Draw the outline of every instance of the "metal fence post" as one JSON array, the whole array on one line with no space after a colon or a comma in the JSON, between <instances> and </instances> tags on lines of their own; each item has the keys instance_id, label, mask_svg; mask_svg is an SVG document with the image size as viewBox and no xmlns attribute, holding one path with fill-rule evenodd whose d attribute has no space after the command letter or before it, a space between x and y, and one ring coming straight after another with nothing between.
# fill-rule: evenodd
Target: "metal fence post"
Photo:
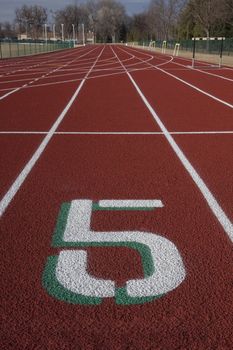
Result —
<instances>
[{"instance_id":1,"label":"metal fence post","mask_svg":"<svg viewBox=\"0 0 233 350\"><path fill-rule=\"evenodd\" d=\"M193 51L192 64L192 68L194 68L195 57L196 45L196 39L194 36L193 41Z\"/></svg>"},{"instance_id":2,"label":"metal fence post","mask_svg":"<svg viewBox=\"0 0 233 350\"><path fill-rule=\"evenodd\" d=\"M220 54L219 67L223 66L222 65L222 62L223 48L224 39L222 36L220 47Z\"/></svg>"}]
</instances>

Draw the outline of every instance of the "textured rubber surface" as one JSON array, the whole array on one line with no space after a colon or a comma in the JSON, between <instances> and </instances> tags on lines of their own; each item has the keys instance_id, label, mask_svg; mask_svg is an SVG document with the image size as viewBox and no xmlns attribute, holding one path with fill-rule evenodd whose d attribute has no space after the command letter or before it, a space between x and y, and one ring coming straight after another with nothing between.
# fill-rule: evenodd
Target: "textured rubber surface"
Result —
<instances>
[{"instance_id":1,"label":"textured rubber surface","mask_svg":"<svg viewBox=\"0 0 233 350\"><path fill-rule=\"evenodd\" d=\"M233 131L232 109L209 98L159 71L148 66L144 52L122 46L93 46L68 51L67 63L75 59L68 67L83 78L100 55L90 74L85 81L67 82L63 84L23 89L8 96L0 101L0 108L4 108L2 132L0 136L1 148L1 195L5 194L44 138L45 134L32 134L31 131L48 131L65 107L77 88L81 86L80 91L44 150L1 217L1 349L154 349L231 349L233 338L232 242L213 213L202 194L169 144L130 80L120 62L126 67L151 105L169 131L192 131L191 135L173 135L174 139L209 188L228 217L232 221L232 134L194 134L201 131ZM53 237L62 204L78 199L89 199L96 203L102 199L161 200L164 206L150 210L94 210L91 217L91 229L98 232L139 231L164 237L175 245L182 259L186 274L184 281L177 287L166 294L140 304L117 305L114 298L106 298L98 305L83 305L59 300L46 290L43 276L48 258L58 256L64 247L53 245ZM69 250L86 250L88 258L88 273L98 279L113 280L118 288L125 287L127 280L144 278L143 262L138 250L125 246L88 246L64 248ZM211 94L211 78L207 76L202 88ZM194 84L194 77L187 72L182 78ZM162 62L159 54L149 62L157 65ZM223 98L223 84L219 84L219 98ZM58 52L52 64L57 65L60 57ZM14 134L13 132L27 130L28 134ZM196 72L198 85L201 72ZM22 61L26 67L29 58ZM46 55L47 59L53 59L52 55ZM163 61L171 58L163 56Z\"/></svg>"}]
</instances>

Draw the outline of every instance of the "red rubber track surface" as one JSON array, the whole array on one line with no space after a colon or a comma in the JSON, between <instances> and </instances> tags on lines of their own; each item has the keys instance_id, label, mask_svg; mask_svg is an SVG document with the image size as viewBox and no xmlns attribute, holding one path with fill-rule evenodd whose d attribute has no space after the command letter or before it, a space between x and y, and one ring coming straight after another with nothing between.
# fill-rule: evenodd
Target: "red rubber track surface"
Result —
<instances>
[{"instance_id":1,"label":"red rubber track surface","mask_svg":"<svg viewBox=\"0 0 233 350\"><path fill-rule=\"evenodd\" d=\"M183 79L203 90L207 91L212 94L230 103L233 103L232 85L232 81L223 80L215 76L215 71L212 71L212 74L206 74L205 65L199 66L198 64L198 70L191 69L187 69L188 65L190 68L190 61L185 63L178 59L174 58L167 63L163 56L159 64L163 63L162 66L158 66L162 69L169 72L169 73L174 74L179 78ZM137 56L143 59L148 58L154 54L142 53ZM232 74L233 68L229 71L228 69L226 77L233 79ZM130 53L134 53L134 50L130 49ZM158 61L158 57L156 57L156 61ZM206 72L211 73L211 70ZM150 62L153 64L153 60Z\"/></svg>"},{"instance_id":2,"label":"red rubber track surface","mask_svg":"<svg viewBox=\"0 0 233 350\"><path fill-rule=\"evenodd\" d=\"M212 73L210 74L214 73L214 75L219 75L217 76L233 79L233 71L232 67L223 67L219 69L213 67L212 68L208 62L204 63L206 62L197 61L196 64L197 68L205 72ZM176 57L174 58L173 59L174 63L178 63L180 65L180 64L184 66L184 70L188 65L190 68L190 59ZM172 69L174 69L179 70L177 69L182 69L182 66L178 67L177 66Z\"/></svg>"},{"instance_id":3,"label":"red rubber track surface","mask_svg":"<svg viewBox=\"0 0 233 350\"><path fill-rule=\"evenodd\" d=\"M12 135L4 135L4 134L0 136L0 147L2 151L0 155L1 165L0 171L1 185L0 191L1 197L3 196L10 186L15 178L21 170L23 164L27 162L32 153L34 153L38 145L41 141L42 137L39 135Z\"/></svg>"},{"instance_id":4,"label":"red rubber track surface","mask_svg":"<svg viewBox=\"0 0 233 350\"><path fill-rule=\"evenodd\" d=\"M211 189L214 189L214 193L221 203L222 206L229 217L232 217L233 213L232 199L233 195L232 176L233 162L232 152L233 148L233 139L232 135L224 135L224 138L217 134L213 137L209 135L199 135L192 136L176 135L175 138L186 154L188 154L191 161L199 170L200 175L205 178ZM186 141L188 136L188 142Z\"/></svg>"},{"instance_id":5,"label":"red rubber track surface","mask_svg":"<svg viewBox=\"0 0 233 350\"><path fill-rule=\"evenodd\" d=\"M72 50L68 53L59 53L59 57L55 56L55 54L51 55L51 57L46 56L46 57L38 62L38 58L33 64L31 63L23 66L20 62L14 66L14 68L10 65L9 69L0 75L1 79L0 84L0 98L14 90L20 88L20 90L29 88L44 84L48 85L51 80L50 76L57 75L64 69L70 69L72 75L75 73L77 80L80 76L80 74L72 70L71 63L73 67L81 61L91 59L91 53L97 49L90 50L82 49L77 58L76 52Z\"/></svg>"},{"instance_id":6,"label":"red rubber track surface","mask_svg":"<svg viewBox=\"0 0 233 350\"><path fill-rule=\"evenodd\" d=\"M145 52L121 46L96 46L73 50L66 63L77 57L70 65L74 72L84 78L95 62L93 69L82 86L81 80L57 85L21 89L0 101L1 115L1 179L1 197L6 193L46 135L32 132L47 132L67 105L78 86L82 87L51 140L1 217L1 282L2 286L1 307L1 349L133 349L204 349L231 349L233 337L232 243L192 179L171 147L127 75L120 62L126 67L139 87L162 121L170 132L193 132L189 134L176 134L172 136L207 185L231 221L233 217L232 208L233 188L232 183L233 109L214 100L156 69L148 67L148 63L160 65L165 56L156 55L149 62L145 62ZM76 199L161 199L165 207L149 211L98 211L93 213L92 229L96 231L145 231L161 235L175 244L182 257L186 272L186 278L177 288L158 299L141 305L116 305L114 299L108 297L99 306L76 305L57 300L48 294L42 285L42 276L47 257L59 254L60 248L51 248L51 241L61 204ZM100 247L96 248L85 248L88 254L88 272L96 277L115 280L118 286L124 286L127 280L143 277L141 259L137 251L129 248ZM212 76L206 75L204 83L200 79L201 73L187 70L181 78L212 94ZM218 98L227 100L229 81L221 81L215 87L214 93ZM210 134L194 134L209 131L226 131L230 133ZM29 134L14 134L26 130ZM85 53L87 60L78 58ZM51 59L55 54L45 56Z\"/></svg>"}]
</instances>

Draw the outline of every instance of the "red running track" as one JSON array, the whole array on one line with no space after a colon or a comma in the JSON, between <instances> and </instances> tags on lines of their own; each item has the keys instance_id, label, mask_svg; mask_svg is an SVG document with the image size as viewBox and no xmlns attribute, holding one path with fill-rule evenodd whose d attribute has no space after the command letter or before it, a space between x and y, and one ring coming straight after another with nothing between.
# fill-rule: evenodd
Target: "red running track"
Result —
<instances>
[{"instance_id":1,"label":"red running track","mask_svg":"<svg viewBox=\"0 0 233 350\"><path fill-rule=\"evenodd\" d=\"M68 51L65 59L64 52L48 55L39 68L47 70L47 60L52 60L53 68L62 66L58 75L52 73L48 81L42 77L30 87L21 88L0 100L1 116L0 142L1 146L1 279L2 289L1 308L1 349L214 349L231 349L233 339L232 318L232 243L233 239L232 216L233 187L232 183L233 115L228 93L229 82L208 74L201 82L201 72L187 69L182 73L182 80L201 89L204 93L166 74L166 67L174 64L169 57L158 55L145 56L145 52L122 46L92 46ZM59 227L62 243L53 237L62 203L88 199L96 203L102 200L134 200L134 206L139 205L137 200L160 200L162 204L153 210L123 210L94 210L91 217L91 227L98 242L104 237L126 237L121 242L128 239L132 231L138 231L138 237L146 242L147 232L160 243L155 252L154 273L147 252L141 253L137 246L95 243L92 239L84 246L68 243L73 227L77 230L76 218L79 214L60 217ZM85 287L85 273L78 274L80 266L69 258L64 266L59 268L57 257L61 257L64 251L77 253L81 251L87 252L87 274L93 278ZM98 287L91 293L91 284L103 281L115 282L114 296L95 299L98 305L87 304L102 293ZM117 293L125 287L129 281L146 279L144 287L134 290L137 299L118 298ZM86 211L81 211L80 224L85 235ZM36 56L29 61L25 60L25 70L37 60ZM147 291L148 280L155 272L156 278ZM70 291L78 285L83 294ZM180 71L173 69L172 74L180 78ZM51 261L56 261L56 271L52 268ZM71 280L70 273L76 271L75 279ZM58 276L64 277L63 286L58 280ZM83 299L86 292L90 293L89 298ZM213 93L212 78L216 80ZM172 244L177 254L170 250Z\"/></svg>"}]
</instances>

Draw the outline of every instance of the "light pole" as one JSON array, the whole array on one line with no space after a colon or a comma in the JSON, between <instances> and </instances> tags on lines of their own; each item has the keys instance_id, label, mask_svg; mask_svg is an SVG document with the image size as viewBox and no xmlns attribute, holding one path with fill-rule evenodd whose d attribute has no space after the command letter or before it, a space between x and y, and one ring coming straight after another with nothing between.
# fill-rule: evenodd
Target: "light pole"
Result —
<instances>
[{"instance_id":1,"label":"light pole","mask_svg":"<svg viewBox=\"0 0 233 350\"><path fill-rule=\"evenodd\" d=\"M84 23L82 23L82 27L83 41L83 46L85 46L85 40L84 27Z\"/></svg>"},{"instance_id":2,"label":"light pole","mask_svg":"<svg viewBox=\"0 0 233 350\"><path fill-rule=\"evenodd\" d=\"M44 24L45 30L45 41L47 45L47 24Z\"/></svg>"},{"instance_id":3,"label":"light pole","mask_svg":"<svg viewBox=\"0 0 233 350\"><path fill-rule=\"evenodd\" d=\"M55 28L55 24L53 24L53 36L54 42L56 39L56 35Z\"/></svg>"},{"instance_id":4,"label":"light pole","mask_svg":"<svg viewBox=\"0 0 233 350\"><path fill-rule=\"evenodd\" d=\"M44 26L45 34L45 41L47 45L47 25L45 22Z\"/></svg>"},{"instance_id":5,"label":"light pole","mask_svg":"<svg viewBox=\"0 0 233 350\"><path fill-rule=\"evenodd\" d=\"M64 24L61 24L62 32L62 41L64 41Z\"/></svg>"},{"instance_id":6,"label":"light pole","mask_svg":"<svg viewBox=\"0 0 233 350\"><path fill-rule=\"evenodd\" d=\"M32 21L31 23L28 19L26 22L26 35L27 39L30 38L31 34L30 36L31 29L30 31L30 25L34 23Z\"/></svg>"},{"instance_id":7,"label":"light pole","mask_svg":"<svg viewBox=\"0 0 233 350\"><path fill-rule=\"evenodd\" d=\"M73 23L72 25L73 29L73 45L75 45L75 28L73 27L75 27Z\"/></svg>"}]
</instances>

